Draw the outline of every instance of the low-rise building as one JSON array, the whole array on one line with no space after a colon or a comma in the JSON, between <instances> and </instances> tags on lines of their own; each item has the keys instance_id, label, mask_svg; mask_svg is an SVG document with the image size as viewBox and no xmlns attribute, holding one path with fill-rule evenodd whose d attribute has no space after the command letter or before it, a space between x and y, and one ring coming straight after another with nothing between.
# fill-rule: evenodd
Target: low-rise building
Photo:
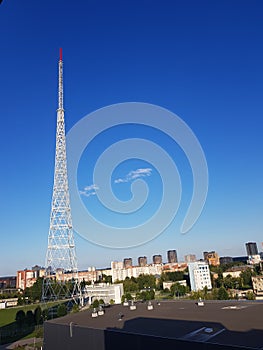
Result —
<instances>
[{"instance_id":1,"label":"low-rise building","mask_svg":"<svg viewBox=\"0 0 263 350\"><path fill-rule=\"evenodd\" d=\"M226 257L220 257L220 265L223 265L228 264L233 262L233 258L229 256L224 256Z\"/></svg>"},{"instance_id":2,"label":"low-rise building","mask_svg":"<svg viewBox=\"0 0 263 350\"><path fill-rule=\"evenodd\" d=\"M88 303L90 304L96 299L103 299L103 300L106 304L113 300L115 304L120 304L123 293L123 285L122 283L116 284L112 284L100 283L98 284L94 284L87 286L85 286L84 291L84 295L83 295L85 299L88 299Z\"/></svg>"},{"instance_id":3,"label":"low-rise building","mask_svg":"<svg viewBox=\"0 0 263 350\"><path fill-rule=\"evenodd\" d=\"M165 272L171 272L184 271L187 267L188 266L187 263L167 263L162 266L162 271Z\"/></svg>"},{"instance_id":4,"label":"low-rise building","mask_svg":"<svg viewBox=\"0 0 263 350\"><path fill-rule=\"evenodd\" d=\"M247 263L252 265L259 264L261 262L261 258L260 254L255 254L257 255L250 255L249 254Z\"/></svg>"},{"instance_id":5,"label":"low-rise building","mask_svg":"<svg viewBox=\"0 0 263 350\"><path fill-rule=\"evenodd\" d=\"M208 262L208 264L214 266L218 266L220 265L220 261L219 256L215 251L211 251L209 252L204 252L203 255L204 256L204 260Z\"/></svg>"},{"instance_id":6,"label":"low-rise building","mask_svg":"<svg viewBox=\"0 0 263 350\"><path fill-rule=\"evenodd\" d=\"M170 290L173 284L174 285L176 283L180 284L181 285L186 287L187 285L187 281L185 280L181 280L179 281L167 281L165 282L164 280L163 285L163 290L167 289Z\"/></svg>"},{"instance_id":7,"label":"low-rise building","mask_svg":"<svg viewBox=\"0 0 263 350\"><path fill-rule=\"evenodd\" d=\"M258 296L263 296L263 275L258 275L260 276L252 276L252 280L253 290L257 297Z\"/></svg>"},{"instance_id":8,"label":"low-rise building","mask_svg":"<svg viewBox=\"0 0 263 350\"><path fill-rule=\"evenodd\" d=\"M16 276L7 276L3 277L0 277L0 289L3 289L16 288Z\"/></svg>"},{"instance_id":9,"label":"low-rise building","mask_svg":"<svg viewBox=\"0 0 263 350\"><path fill-rule=\"evenodd\" d=\"M223 273L223 278L227 277L229 275L234 278L236 278L240 277L240 274L245 271L249 269L251 269L251 267L246 265L242 265L240 266L234 266L228 269L224 272Z\"/></svg>"}]
</instances>

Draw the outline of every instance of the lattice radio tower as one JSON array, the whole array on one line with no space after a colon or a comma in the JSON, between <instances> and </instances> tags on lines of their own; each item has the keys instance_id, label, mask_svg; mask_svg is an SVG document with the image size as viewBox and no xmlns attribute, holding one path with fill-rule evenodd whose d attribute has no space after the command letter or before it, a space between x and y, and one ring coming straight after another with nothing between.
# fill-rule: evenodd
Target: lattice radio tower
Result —
<instances>
[{"instance_id":1,"label":"lattice radio tower","mask_svg":"<svg viewBox=\"0 0 263 350\"><path fill-rule=\"evenodd\" d=\"M63 72L62 49L60 49L59 69L58 94L57 124L56 135L56 151L55 160L54 183L52 201L48 239L48 245L45 266L45 274L43 282L42 295L42 301L56 300L61 299L72 299L76 302L81 299L81 292L78 278L78 274L76 254L73 231L69 193L67 170L66 145L64 116L63 99Z\"/></svg>"}]
</instances>

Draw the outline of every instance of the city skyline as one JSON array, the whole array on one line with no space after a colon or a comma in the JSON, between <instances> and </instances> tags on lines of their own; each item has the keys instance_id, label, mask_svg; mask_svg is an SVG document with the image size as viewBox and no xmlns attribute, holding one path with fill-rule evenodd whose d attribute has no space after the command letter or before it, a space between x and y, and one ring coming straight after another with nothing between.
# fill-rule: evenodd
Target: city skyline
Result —
<instances>
[{"instance_id":1,"label":"city skyline","mask_svg":"<svg viewBox=\"0 0 263 350\"><path fill-rule=\"evenodd\" d=\"M169 2L164 7L159 3L148 6L144 3L123 4L116 2L112 6L105 2L103 10L95 3L80 1L79 7L60 1L42 6L31 1L24 5L17 1L0 4L0 28L5 35L2 40L3 50L0 72L2 79L1 90L2 102L0 108L2 128L1 147L1 198L1 245L4 249L0 261L0 276L8 275L24 267L44 264L47 240L55 154L55 124L57 93L57 55L59 46L64 48L66 132L86 115L105 106L125 102L145 102L163 107L178 115L195 133L205 153L209 172L209 188L207 200L200 218L188 234L182 235L179 229L191 199L192 183L190 168L178 146L150 127L119 127L100 134L91 143L83 155L78 171L79 191L83 191L82 200L95 217L104 219L107 225L115 223L129 225L134 222L138 225L157 209L161 198L161 176L150 163L137 159L121 164L112 173L111 183L115 195L125 202L131 197L130 186L134 179L144 180L150 189L149 201L143 208L142 217L131 216L109 216L109 212L99 207L97 192L101 189L92 180L94 164L106 147L124 138L146 136L157 143L168 152L179 168L184 192L178 214L167 229L156 238L142 245L128 249L114 249L94 245L76 233L75 238L79 269L90 266L103 267L110 261L125 257L151 256L175 248L180 262L186 254L201 255L203 251L216 250L220 256L236 256L245 254L245 242L256 241L261 252L262 232L262 157L263 141L261 137L263 74L262 64L263 51L258 42L262 41L263 24L260 15L263 5L244 1L237 6L224 0L213 5L203 0L204 10L192 0L190 6Z\"/></svg>"},{"instance_id":2,"label":"city skyline","mask_svg":"<svg viewBox=\"0 0 263 350\"><path fill-rule=\"evenodd\" d=\"M111 268L112 263L123 263L125 269L125 267L127 259L130 263L126 267L133 267L140 266L139 259L140 258L146 259L146 264L143 264L143 266L153 265L156 264L160 264L154 262L155 257L160 257L162 261L161 264L165 265L166 264L172 264L176 265L185 264L195 261L198 262L207 260L204 257L204 252L200 253L200 255L195 257L194 261L189 261L185 258L190 255L196 256L189 253L182 258L177 261L178 262L170 263L168 260L168 253L172 250L170 249L164 252L157 252L153 254L146 256L139 255L137 256L123 256L119 259L114 259L108 262L108 264L103 266L87 266L84 268L78 270L79 272L83 271L87 271L89 269L94 269L98 270L109 269ZM31 270L38 268L45 269L45 267L40 265L36 262L33 266L22 268L22 267L16 271ZM245 257L249 258L249 254L243 254L240 256L234 256L230 254L229 256L218 256L218 259L225 258L241 258ZM262 248L258 248L258 254L263 254L263 241L262 244ZM245 247L248 243L257 244L256 242L245 242ZM207 261L208 265L214 264L208 261ZM174 249L176 253L178 256L178 250ZM217 253L217 250L212 252ZM15 273L13 273L12 276L15 276ZM0 277L4 277L2 274Z\"/></svg>"}]
</instances>

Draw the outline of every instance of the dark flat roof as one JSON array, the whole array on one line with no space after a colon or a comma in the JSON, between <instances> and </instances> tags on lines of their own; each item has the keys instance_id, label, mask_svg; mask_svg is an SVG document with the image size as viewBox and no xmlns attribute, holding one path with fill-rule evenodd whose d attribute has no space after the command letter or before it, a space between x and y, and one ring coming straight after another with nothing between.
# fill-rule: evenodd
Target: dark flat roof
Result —
<instances>
[{"instance_id":1,"label":"dark flat roof","mask_svg":"<svg viewBox=\"0 0 263 350\"><path fill-rule=\"evenodd\" d=\"M235 301L206 301L204 307L198 307L194 301L162 301L159 306L156 301L152 302L154 309L150 311L146 308L147 304L143 303L136 304L137 309L132 311L127 307L120 305L115 305L105 309L105 315L94 318L91 317L92 310L83 311L75 314L71 314L61 318L48 321L50 323L69 325L72 321L74 325L96 329L105 329L124 332L149 335L168 338L181 339L196 341L245 346L257 349L263 347L263 302ZM119 322L119 313L123 314L123 318Z\"/></svg>"}]
</instances>

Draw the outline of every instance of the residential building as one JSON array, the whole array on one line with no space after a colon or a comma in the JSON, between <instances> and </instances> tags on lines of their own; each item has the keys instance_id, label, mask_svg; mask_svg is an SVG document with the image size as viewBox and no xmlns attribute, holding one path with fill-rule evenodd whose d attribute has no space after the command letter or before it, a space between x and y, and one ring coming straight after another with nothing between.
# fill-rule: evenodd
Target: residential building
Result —
<instances>
[{"instance_id":1,"label":"residential building","mask_svg":"<svg viewBox=\"0 0 263 350\"><path fill-rule=\"evenodd\" d=\"M123 261L124 268L132 267L132 258L125 258Z\"/></svg>"},{"instance_id":2,"label":"residential building","mask_svg":"<svg viewBox=\"0 0 263 350\"><path fill-rule=\"evenodd\" d=\"M233 262L233 258L228 256L224 257L220 257L220 265L228 264Z\"/></svg>"},{"instance_id":3,"label":"residential building","mask_svg":"<svg viewBox=\"0 0 263 350\"><path fill-rule=\"evenodd\" d=\"M138 265L139 267L143 267L147 265L147 257L145 256L143 257L139 257L138 260Z\"/></svg>"},{"instance_id":4,"label":"residential building","mask_svg":"<svg viewBox=\"0 0 263 350\"><path fill-rule=\"evenodd\" d=\"M139 275L144 274L149 274L157 276L161 275L163 266L160 264L151 264L153 265L139 266L135 266L127 268L115 268L111 269L112 281L113 282L125 280L126 277L132 278L131 277L137 278Z\"/></svg>"},{"instance_id":5,"label":"residential building","mask_svg":"<svg viewBox=\"0 0 263 350\"><path fill-rule=\"evenodd\" d=\"M187 256L186 254L184 258L186 263L194 262L197 261L196 256L197 255L192 254L188 254Z\"/></svg>"},{"instance_id":6,"label":"residential building","mask_svg":"<svg viewBox=\"0 0 263 350\"><path fill-rule=\"evenodd\" d=\"M6 276L4 277L0 277L0 289L16 288L16 276Z\"/></svg>"},{"instance_id":7,"label":"residential building","mask_svg":"<svg viewBox=\"0 0 263 350\"><path fill-rule=\"evenodd\" d=\"M32 267L32 271L34 271L34 276L35 278L44 277L45 273L45 268L38 265L36 265Z\"/></svg>"},{"instance_id":8,"label":"residential building","mask_svg":"<svg viewBox=\"0 0 263 350\"><path fill-rule=\"evenodd\" d=\"M165 282L164 280L163 285L163 290L167 289L170 290L173 284L174 285L176 283L177 283L183 286L187 287L187 281L185 280L181 280L179 281L175 281L177 282L171 281L167 281Z\"/></svg>"},{"instance_id":9,"label":"residential building","mask_svg":"<svg viewBox=\"0 0 263 350\"><path fill-rule=\"evenodd\" d=\"M252 265L257 264L259 264L261 262L261 258L260 254L256 254L258 255L250 255L249 254L247 263Z\"/></svg>"},{"instance_id":10,"label":"residential building","mask_svg":"<svg viewBox=\"0 0 263 350\"><path fill-rule=\"evenodd\" d=\"M26 269L24 270L17 271L16 287L17 289L21 289L23 290L28 287L32 287L35 282L36 282L35 271Z\"/></svg>"},{"instance_id":11,"label":"residential building","mask_svg":"<svg viewBox=\"0 0 263 350\"><path fill-rule=\"evenodd\" d=\"M153 264L162 264L162 255L154 255L153 258Z\"/></svg>"},{"instance_id":12,"label":"residential building","mask_svg":"<svg viewBox=\"0 0 263 350\"><path fill-rule=\"evenodd\" d=\"M168 252L167 250L167 255L168 263L176 263L178 262L177 258L177 254L176 250L169 250Z\"/></svg>"},{"instance_id":13,"label":"residential building","mask_svg":"<svg viewBox=\"0 0 263 350\"><path fill-rule=\"evenodd\" d=\"M121 269L125 266L123 266L123 262L116 261L112 261L111 264L111 269Z\"/></svg>"},{"instance_id":14,"label":"residential building","mask_svg":"<svg viewBox=\"0 0 263 350\"><path fill-rule=\"evenodd\" d=\"M258 296L263 296L263 275L258 275L260 276L252 276L252 280L253 290L257 297Z\"/></svg>"},{"instance_id":15,"label":"residential building","mask_svg":"<svg viewBox=\"0 0 263 350\"><path fill-rule=\"evenodd\" d=\"M248 242L244 245L246 246L247 255L250 256L254 255L258 255L258 251L257 244L254 242Z\"/></svg>"},{"instance_id":16,"label":"residential building","mask_svg":"<svg viewBox=\"0 0 263 350\"><path fill-rule=\"evenodd\" d=\"M206 286L209 289L213 288L212 287L211 282L209 265L205 262L200 261L189 263L188 264L189 273L191 289L193 291L203 290Z\"/></svg>"},{"instance_id":17,"label":"residential building","mask_svg":"<svg viewBox=\"0 0 263 350\"><path fill-rule=\"evenodd\" d=\"M242 262L246 264L248 259L248 256L239 256L237 257L233 257L233 262Z\"/></svg>"},{"instance_id":18,"label":"residential building","mask_svg":"<svg viewBox=\"0 0 263 350\"><path fill-rule=\"evenodd\" d=\"M219 266L220 264L219 256L215 251L211 251L209 252L205 252L203 253L204 259L204 260L208 262L209 265L215 266Z\"/></svg>"},{"instance_id":19,"label":"residential building","mask_svg":"<svg viewBox=\"0 0 263 350\"><path fill-rule=\"evenodd\" d=\"M250 269L250 267L246 265L242 265L240 266L234 266L228 269L224 272L223 273L223 278L227 277L228 275L232 277L236 278L240 277L240 274L245 271L249 269Z\"/></svg>"},{"instance_id":20,"label":"residential building","mask_svg":"<svg viewBox=\"0 0 263 350\"><path fill-rule=\"evenodd\" d=\"M163 264L162 267L162 271L165 272L169 272L184 271L187 267L187 263L178 263L172 264L166 263L168 264Z\"/></svg>"}]
</instances>

